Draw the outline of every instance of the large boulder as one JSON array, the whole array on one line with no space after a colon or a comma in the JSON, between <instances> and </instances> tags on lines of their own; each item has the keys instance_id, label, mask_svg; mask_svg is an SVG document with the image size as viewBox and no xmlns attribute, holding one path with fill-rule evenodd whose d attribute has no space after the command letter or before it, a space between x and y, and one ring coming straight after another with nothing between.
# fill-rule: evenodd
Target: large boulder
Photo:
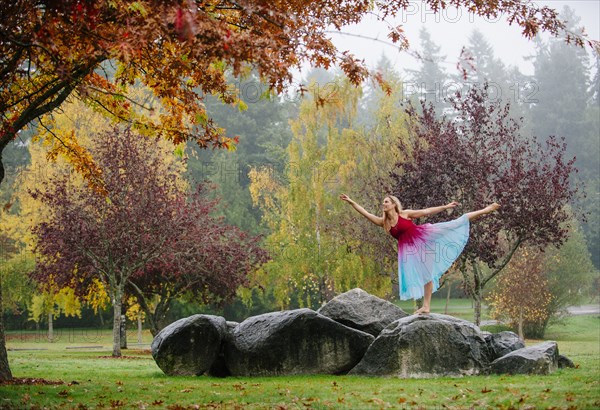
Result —
<instances>
[{"instance_id":1,"label":"large boulder","mask_svg":"<svg viewBox=\"0 0 600 410\"><path fill-rule=\"evenodd\" d=\"M332 299L317 311L319 313L345 325L362 331L371 334L376 337L388 325L398 319L408 316L402 309L392 303L372 295L359 288L356 288L339 295Z\"/></svg>"},{"instance_id":2,"label":"large boulder","mask_svg":"<svg viewBox=\"0 0 600 410\"><path fill-rule=\"evenodd\" d=\"M366 375L395 376L405 378L416 378L478 374L487 368L489 355L488 347L478 327L470 322L449 316L437 314L413 315L396 321L386 327L372 344L358 365L349 374Z\"/></svg>"},{"instance_id":3,"label":"large boulder","mask_svg":"<svg viewBox=\"0 0 600 410\"><path fill-rule=\"evenodd\" d=\"M558 366L560 369L565 368L576 368L576 367L572 360L567 357L563 355L559 354L558 359Z\"/></svg>"},{"instance_id":4,"label":"large boulder","mask_svg":"<svg viewBox=\"0 0 600 410\"><path fill-rule=\"evenodd\" d=\"M516 333L509 331L503 331L493 334L485 335L485 340L488 345L490 354L490 362L511 352L526 347L523 341Z\"/></svg>"},{"instance_id":5,"label":"large boulder","mask_svg":"<svg viewBox=\"0 0 600 410\"><path fill-rule=\"evenodd\" d=\"M227 326L226 321L223 317L197 314L177 321L167 326L158 333L151 344L152 355L159 368L167 375L201 375L210 369L220 354L222 342L227 332Z\"/></svg>"},{"instance_id":6,"label":"large boulder","mask_svg":"<svg viewBox=\"0 0 600 410\"><path fill-rule=\"evenodd\" d=\"M498 374L534 374L543 375L550 374L558 368L559 355L557 343L553 341L548 341L543 343L513 351L497 359L491 363L490 372Z\"/></svg>"},{"instance_id":7,"label":"large boulder","mask_svg":"<svg viewBox=\"0 0 600 410\"><path fill-rule=\"evenodd\" d=\"M269 313L249 318L238 325L233 332L231 340L226 346L225 356L227 367L233 376L262 376L308 374L344 374L358 363L369 346L374 339L372 335L347 327L309 309L295 310Z\"/></svg>"}]
</instances>

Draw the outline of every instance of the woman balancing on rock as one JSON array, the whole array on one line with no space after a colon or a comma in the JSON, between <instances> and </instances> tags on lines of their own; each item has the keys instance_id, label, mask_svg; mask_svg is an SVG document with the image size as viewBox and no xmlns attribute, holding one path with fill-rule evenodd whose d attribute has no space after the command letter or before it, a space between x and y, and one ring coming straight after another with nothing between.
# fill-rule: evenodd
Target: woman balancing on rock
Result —
<instances>
[{"instance_id":1,"label":"woman balancing on rock","mask_svg":"<svg viewBox=\"0 0 600 410\"><path fill-rule=\"evenodd\" d=\"M501 205L494 203L480 210L467 213L454 220L441 223L416 225L412 220L420 217L433 215L443 211L457 206L458 202L452 202L446 205L419 210L413 210L403 209L398 199L391 195L384 198L383 203L383 217L378 217L370 213L343 193L339 198L349 203L361 214L375 224L382 227L389 233L398 240L398 268L400 300L423 298L423 306L414 313L430 313L431 294L438 289L441 276L448 270L461 253L468 241L470 222L481 216L492 212L498 209Z\"/></svg>"}]
</instances>

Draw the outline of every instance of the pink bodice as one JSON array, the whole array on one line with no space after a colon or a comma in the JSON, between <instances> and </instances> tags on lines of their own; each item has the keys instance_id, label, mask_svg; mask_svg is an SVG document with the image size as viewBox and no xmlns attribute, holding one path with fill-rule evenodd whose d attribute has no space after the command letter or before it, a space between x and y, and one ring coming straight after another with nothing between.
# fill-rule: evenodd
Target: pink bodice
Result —
<instances>
[{"instance_id":1,"label":"pink bodice","mask_svg":"<svg viewBox=\"0 0 600 410\"><path fill-rule=\"evenodd\" d=\"M416 236L420 236L418 230L418 226L413 221L409 219L403 218L399 215L397 224L390 229L390 234L396 239L400 242L412 242L411 240Z\"/></svg>"}]
</instances>

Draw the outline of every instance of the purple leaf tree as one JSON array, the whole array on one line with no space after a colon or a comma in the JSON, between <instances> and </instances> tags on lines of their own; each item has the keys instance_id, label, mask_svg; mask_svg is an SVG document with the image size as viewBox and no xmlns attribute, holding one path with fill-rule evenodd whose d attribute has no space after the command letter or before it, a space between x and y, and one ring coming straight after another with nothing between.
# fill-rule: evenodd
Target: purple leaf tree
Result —
<instances>
[{"instance_id":1,"label":"purple leaf tree","mask_svg":"<svg viewBox=\"0 0 600 410\"><path fill-rule=\"evenodd\" d=\"M136 136L129 130L121 131L116 128L96 139L92 153L102 173L105 192L74 185L68 176L57 177L46 184L45 190L31 193L52 210L49 219L35 227L33 232L38 236L37 250L41 257L33 274L40 282L52 277L59 284L70 284L83 293L95 277L105 285L114 309L113 336L113 356L120 356L120 325L123 301L127 290L134 294L149 317L153 333L158 330L156 311L150 311L148 298L158 294L159 318L166 313L170 302L186 293L201 295L205 299L225 300L233 296L238 286L245 282L247 272L264 257L264 252L255 245L256 241L236 228L223 225L222 221L211 217L210 212L217 202L208 200L202 188L188 200L186 192L177 185L178 172L165 162L164 154L158 153L156 141Z\"/></svg>"},{"instance_id":2,"label":"purple leaf tree","mask_svg":"<svg viewBox=\"0 0 600 410\"><path fill-rule=\"evenodd\" d=\"M570 176L576 172L573 159L565 159L565 143L550 136L544 144L520 134L521 122L509 117L509 105L490 99L488 85L473 86L465 96L458 93L451 99L452 117L437 118L432 106L426 107L423 102L420 114L411 104L407 110L413 120L411 126L413 137L409 146L404 144L400 147L411 155L412 160L398 164L386 188L397 195L405 208L417 209L446 203L452 200L460 202L463 212L479 209L494 201L502 204L499 212L472 223L469 243L456 263L462 275L465 289L475 301L475 322L480 322L482 293L485 286L502 271L518 248L525 244L541 248L551 245L560 246L567 237L569 215L566 208L579 190L570 183ZM436 222L459 216L438 214L429 221Z\"/></svg>"}]
</instances>

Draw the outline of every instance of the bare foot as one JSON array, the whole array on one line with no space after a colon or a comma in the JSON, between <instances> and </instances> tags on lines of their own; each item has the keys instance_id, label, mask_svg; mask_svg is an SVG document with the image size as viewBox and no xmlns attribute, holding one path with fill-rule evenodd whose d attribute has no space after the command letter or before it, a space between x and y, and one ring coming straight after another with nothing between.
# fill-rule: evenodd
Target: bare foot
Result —
<instances>
[{"instance_id":1,"label":"bare foot","mask_svg":"<svg viewBox=\"0 0 600 410\"><path fill-rule=\"evenodd\" d=\"M430 313L430 312L429 308L423 307L420 308L413 313L416 314L426 314Z\"/></svg>"},{"instance_id":2,"label":"bare foot","mask_svg":"<svg viewBox=\"0 0 600 410\"><path fill-rule=\"evenodd\" d=\"M485 208L485 210L489 213L493 212L500 208L500 205L497 203L493 203Z\"/></svg>"}]
</instances>

